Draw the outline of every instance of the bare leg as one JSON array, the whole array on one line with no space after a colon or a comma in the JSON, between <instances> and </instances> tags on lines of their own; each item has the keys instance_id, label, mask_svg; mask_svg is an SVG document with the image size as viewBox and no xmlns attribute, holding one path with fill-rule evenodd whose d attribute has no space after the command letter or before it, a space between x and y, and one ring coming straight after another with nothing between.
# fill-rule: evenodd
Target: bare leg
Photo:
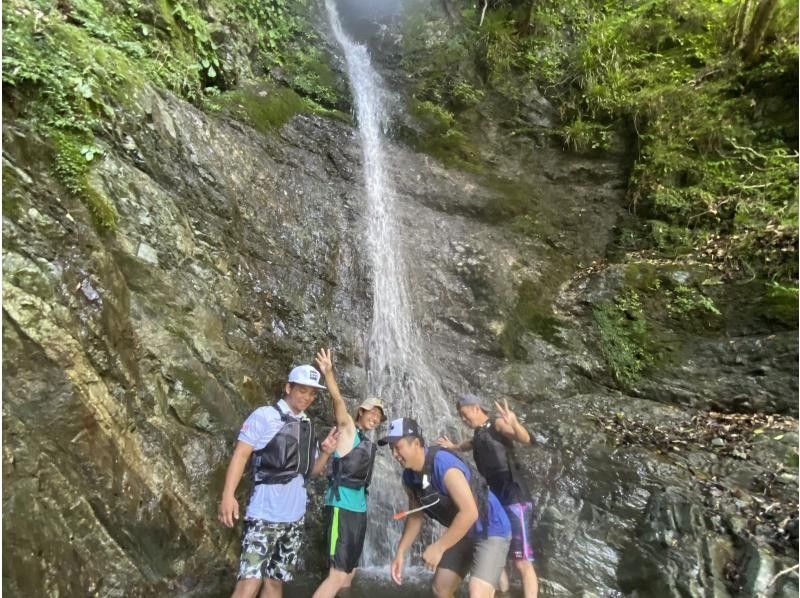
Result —
<instances>
[{"instance_id":1,"label":"bare leg","mask_svg":"<svg viewBox=\"0 0 800 598\"><path fill-rule=\"evenodd\" d=\"M495 589L493 585L486 581L475 577L471 577L469 583L469 598L492 598L495 594Z\"/></svg>"},{"instance_id":2,"label":"bare leg","mask_svg":"<svg viewBox=\"0 0 800 598\"><path fill-rule=\"evenodd\" d=\"M317 589L313 595L313 598L334 598L339 590L344 587L349 587L349 583L353 576L344 571L337 570L331 567L328 576Z\"/></svg>"},{"instance_id":3,"label":"bare leg","mask_svg":"<svg viewBox=\"0 0 800 598\"><path fill-rule=\"evenodd\" d=\"M257 594L261 586L262 579L258 578L249 578L238 580L231 598L254 598Z\"/></svg>"},{"instance_id":4,"label":"bare leg","mask_svg":"<svg viewBox=\"0 0 800 598\"><path fill-rule=\"evenodd\" d=\"M266 578L264 582L259 598L282 598L283 594L282 590L283 586L283 582L279 580Z\"/></svg>"},{"instance_id":5,"label":"bare leg","mask_svg":"<svg viewBox=\"0 0 800 598\"><path fill-rule=\"evenodd\" d=\"M432 591L436 598L453 598L458 587L461 581L461 577L454 571L447 569L437 569L432 584Z\"/></svg>"},{"instance_id":6,"label":"bare leg","mask_svg":"<svg viewBox=\"0 0 800 598\"><path fill-rule=\"evenodd\" d=\"M346 598L350 595L352 583L354 577L356 573L357 569L354 569L348 576L347 580L346 580L344 585L339 589L337 596L342 598Z\"/></svg>"},{"instance_id":7,"label":"bare leg","mask_svg":"<svg viewBox=\"0 0 800 598\"><path fill-rule=\"evenodd\" d=\"M510 588L510 583L508 574L506 568L504 567L501 573L498 585L498 591L501 593L507 593Z\"/></svg>"},{"instance_id":8,"label":"bare leg","mask_svg":"<svg viewBox=\"0 0 800 598\"><path fill-rule=\"evenodd\" d=\"M514 562L522 580L524 595L525 598L538 598L538 579L532 562L525 560L518 560Z\"/></svg>"}]
</instances>

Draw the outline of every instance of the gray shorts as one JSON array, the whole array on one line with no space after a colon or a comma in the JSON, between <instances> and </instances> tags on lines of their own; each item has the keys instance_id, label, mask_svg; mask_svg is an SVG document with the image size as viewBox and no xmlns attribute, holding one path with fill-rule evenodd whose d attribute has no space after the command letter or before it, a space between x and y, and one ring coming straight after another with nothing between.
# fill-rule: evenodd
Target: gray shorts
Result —
<instances>
[{"instance_id":1,"label":"gray shorts","mask_svg":"<svg viewBox=\"0 0 800 598\"><path fill-rule=\"evenodd\" d=\"M488 583L497 588L501 574L505 565L511 540L511 537L488 536L490 537L478 539L475 544L472 559L472 565L470 571L471 577L480 579Z\"/></svg>"},{"instance_id":2,"label":"gray shorts","mask_svg":"<svg viewBox=\"0 0 800 598\"><path fill-rule=\"evenodd\" d=\"M505 537L491 536L484 538L474 538L468 535L444 553L438 567L451 570L463 579L468 573L473 577L486 581L496 588L498 586L501 573L505 565L511 540L511 536Z\"/></svg>"}]
</instances>

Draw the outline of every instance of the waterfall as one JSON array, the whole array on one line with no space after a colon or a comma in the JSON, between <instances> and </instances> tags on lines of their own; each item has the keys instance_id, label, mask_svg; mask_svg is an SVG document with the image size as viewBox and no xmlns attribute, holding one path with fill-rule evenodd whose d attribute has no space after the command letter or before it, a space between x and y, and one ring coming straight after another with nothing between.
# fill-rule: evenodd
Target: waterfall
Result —
<instances>
[{"instance_id":1,"label":"waterfall","mask_svg":"<svg viewBox=\"0 0 800 598\"><path fill-rule=\"evenodd\" d=\"M389 419L404 416L417 420L428 443L433 442L444 429L444 422L452 422L454 416L452 403L442 388L440 380L425 361L429 353L415 325L407 287L407 277L397 225L395 200L396 194L386 167L384 132L387 128L387 96L380 77L373 67L366 47L351 40L343 29L333 0L326 0L326 6L334 35L344 52L348 77L354 100L363 160L363 169L367 210L364 223L373 276L373 317L369 334L367 368L368 396L380 396L387 404ZM386 448L379 450L369 496L369 524L363 560L366 566L384 566L389 564L402 531L402 523L392 521L392 513L406 508L407 500L400 483L400 469Z\"/></svg>"}]
</instances>

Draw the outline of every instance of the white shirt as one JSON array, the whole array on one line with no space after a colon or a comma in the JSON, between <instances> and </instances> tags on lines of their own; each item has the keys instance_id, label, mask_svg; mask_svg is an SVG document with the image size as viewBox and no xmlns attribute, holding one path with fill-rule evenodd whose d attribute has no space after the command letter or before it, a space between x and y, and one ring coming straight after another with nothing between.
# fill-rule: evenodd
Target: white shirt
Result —
<instances>
[{"instance_id":1,"label":"white shirt","mask_svg":"<svg viewBox=\"0 0 800 598\"><path fill-rule=\"evenodd\" d=\"M295 522L301 519L305 514L307 499L304 475L298 475L285 484L261 484L254 486L245 516L249 519L257 519L273 522ZM263 449L284 425L280 415L273 406L267 406L256 409L246 420L239 433L238 440L251 445L255 451ZM282 398L278 403L279 408L286 414L295 419L307 419L304 412L295 415Z\"/></svg>"}]
</instances>

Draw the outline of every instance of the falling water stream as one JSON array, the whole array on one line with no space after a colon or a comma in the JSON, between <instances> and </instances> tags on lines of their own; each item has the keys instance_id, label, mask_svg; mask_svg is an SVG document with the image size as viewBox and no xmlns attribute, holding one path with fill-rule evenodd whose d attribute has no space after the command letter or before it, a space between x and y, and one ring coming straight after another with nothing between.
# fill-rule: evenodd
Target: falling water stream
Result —
<instances>
[{"instance_id":1,"label":"falling water stream","mask_svg":"<svg viewBox=\"0 0 800 598\"><path fill-rule=\"evenodd\" d=\"M325 0L333 33L344 52L348 77L354 100L362 153L366 206L365 226L373 277L373 315L368 344L368 394L381 397L388 405L389 417L411 416L418 421L427 440L433 441L445 423L454 417L439 379L423 359L429 354L414 322L396 216L396 194L386 166L385 132L387 121L387 95L380 77L373 67L366 47L351 40L343 29L333 0ZM392 513L406 507L406 500L399 481L399 467L384 448L377 459L369 497L369 524L363 560L366 567L384 567L390 562L402 530L402 524L392 520Z\"/></svg>"}]
</instances>

